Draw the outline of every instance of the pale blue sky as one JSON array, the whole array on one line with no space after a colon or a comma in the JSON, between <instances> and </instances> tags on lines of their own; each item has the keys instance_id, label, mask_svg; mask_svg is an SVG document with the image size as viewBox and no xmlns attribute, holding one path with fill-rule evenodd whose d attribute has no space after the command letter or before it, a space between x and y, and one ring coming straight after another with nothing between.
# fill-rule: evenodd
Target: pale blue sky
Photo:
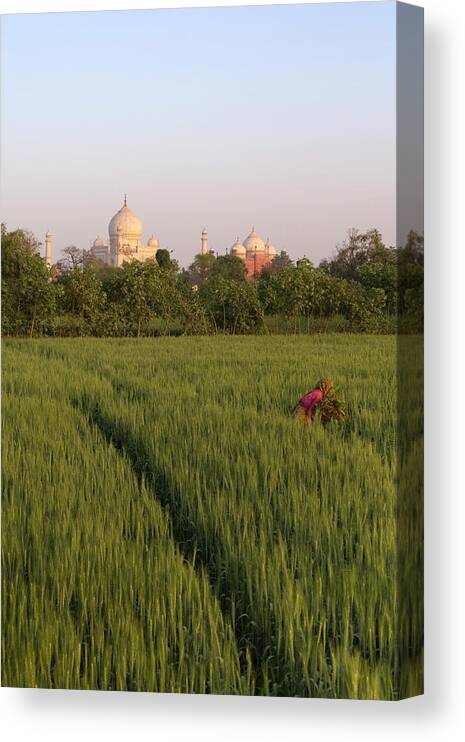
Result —
<instances>
[{"instance_id":1,"label":"pale blue sky","mask_svg":"<svg viewBox=\"0 0 465 742\"><path fill-rule=\"evenodd\" d=\"M350 227L379 227L388 243L395 242L396 11L394 2L21 15L2 18L2 218L10 229L21 225L42 238L47 227L54 233L54 257L69 243L87 248L97 234L106 239L108 223L127 191L129 204L143 221L145 239L153 231L163 244L186 266L199 249L201 228L208 226L211 247L222 253L234 243L237 233L243 240L252 227L296 258L304 253L316 262L331 253Z\"/></svg>"}]
</instances>

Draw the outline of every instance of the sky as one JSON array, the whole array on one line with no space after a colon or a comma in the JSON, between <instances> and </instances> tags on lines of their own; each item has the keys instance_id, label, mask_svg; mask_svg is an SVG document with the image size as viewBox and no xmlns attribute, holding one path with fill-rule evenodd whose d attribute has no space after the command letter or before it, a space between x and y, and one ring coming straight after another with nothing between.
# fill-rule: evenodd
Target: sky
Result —
<instances>
[{"instance_id":1,"label":"sky","mask_svg":"<svg viewBox=\"0 0 465 742\"><path fill-rule=\"evenodd\" d=\"M54 260L68 244L87 249L97 235L108 240L108 221L122 205L124 196L143 224L145 242L153 232L185 267L199 250L201 230L208 227L210 247L221 254L254 229L293 258L305 255L315 262L332 254L351 228L379 228L387 244L396 243L396 3L387 2L137 11L116 11L19 15L2 17L2 218L10 230L20 226L33 232L42 240L47 228L54 234Z\"/></svg>"}]
</instances>

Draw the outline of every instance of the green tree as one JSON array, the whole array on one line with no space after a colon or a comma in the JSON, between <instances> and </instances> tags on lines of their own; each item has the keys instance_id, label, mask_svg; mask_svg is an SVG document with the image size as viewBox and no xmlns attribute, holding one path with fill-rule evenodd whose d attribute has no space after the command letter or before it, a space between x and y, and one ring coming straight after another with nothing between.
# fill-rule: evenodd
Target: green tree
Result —
<instances>
[{"instance_id":1,"label":"green tree","mask_svg":"<svg viewBox=\"0 0 465 742\"><path fill-rule=\"evenodd\" d=\"M421 332L423 328L424 294L424 268L423 237L412 230L409 234L405 246L398 251L398 284L399 312L400 316L408 316L411 330Z\"/></svg>"},{"instance_id":2,"label":"green tree","mask_svg":"<svg viewBox=\"0 0 465 742\"><path fill-rule=\"evenodd\" d=\"M201 291L201 298L208 314L217 331L221 330L232 334L262 331L264 327L264 316L262 307L255 284L216 276L211 279L206 283Z\"/></svg>"},{"instance_id":3,"label":"green tree","mask_svg":"<svg viewBox=\"0 0 465 742\"><path fill-rule=\"evenodd\" d=\"M330 260L325 260L320 263L321 270L336 278L359 282L367 289L383 289L386 300L386 310L393 315L397 312L398 302L398 264L399 252L393 248L388 248L383 244L381 235L375 228L365 233L361 233L356 230L350 230L347 238L341 247L337 248L336 255Z\"/></svg>"},{"instance_id":4,"label":"green tree","mask_svg":"<svg viewBox=\"0 0 465 742\"><path fill-rule=\"evenodd\" d=\"M178 316L182 324L185 333L191 335L200 335L209 334L212 329L212 322L208 315L207 307L202 299L197 285L193 284L181 274L178 278L176 288L176 305Z\"/></svg>"},{"instance_id":5,"label":"green tree","mask_svg":"<svg viewBox=\"0 0 465 742\"><path fill-rule=\"evenodd\" d=\"M411 229L408 234L406 243L404 249L405 254L408 255L411 260L422 266L424 265L424 238L415 231Z\"/></svg>"},{"instance_id":6,"label":"green tree","mask_svg":"<svg viewBox=\"0 0 465 742\"><path fill-rule=\"evenodd\" d=\"M61 304L64 311L71 316L76 335L79 327L81 332L91 331L95 332L101 320L105 307L106 299L101 280L91 264L82 269L78 266L67 272L62 273L56 281L62 288Z\"/></svg>"},{"instance_id":7,"label":"green tree","mask_svg":"<svg viewBox=\"0 0 465 742\"><path fill-rule=\"evenodd\" d=\"M212 278L221 277L226 280L231 281L246 282L247 270L246 265L242 259L233 255L222 255L217 257L212 265L210 274Z\"/></svg>"},{"instance_id":8,"label":"green tree","mask_svg":"<svg viewBox=\"0 0 465 742\"><path fill-rule=\"evenodd\" d=\"M7 334L29 334L31 338L36 333L45 332L50 325L56 309L57 288L51 281L51 274L39 252L40 244L32 234L20 229L10 232L3 223L1 227L2 247L1 263L2 275L2 333Z\"/></svg>"},{"instance_id":9,"label":"green tree","mask_svg":"<svg viewBox=\"0 0 465 742\"><path fill-rule=\"evenodd\" d=\"M205 254L197 254L188 269L188 274L192 284L201 288L211 275L217 258L211 253Z\"/></svg>"},{"instance_id":10,"label":"green tree","mask_svg":"<svg viewBox=\"0 0 465 742\"><path fill-rule=\"evenodd\" d=\"M357 280L362 266L369 260L377 259L378 255L386 249L382 241L381 233L375 229L371 229L364 233L360 233L356 228L348 231L348 236L341 246L336 248L336 255L330 260L325 260L320 263L320 268L327 271L333 276L337 278L343 278L351 280Z\"/></svg>"},{"instance_id":11,"label":"green tree","mask_svg":"<svg viewBox=\"0 0 465 742\"><path fill-rule=\"evenodd\" d=\"M362 330L373 331L378 331L382 329L386 306L386 294L382 288L365 287L359 283L340 278L336 283L338 298L339 310L341 314Z\"/></svg>"},{"instance_id":12,"label":"green tree","mask_svg":"<svg viewBox=\"0 0 465 742\"><path fill-rule=\"evenodd\" d=\"M271 275L285 268L293 266L293 262L285 250L281 250L281 252L275 256L269 264L263 267L260 273L259 280L263 282L267 281Z\"/></svg>"},{"instance_id":13,"label":"green tree","mask_svg":"<svg viewBox=\"0 0 465 742\"><path fill-rule=\"evenodd\" d=\"M164 248L162 248L157 250L156 255L156 262L159 267L167 271L176 272L179 270L179 266L176 260L171 257L170 251Z\"/></svg>"},{"instance_id":14,"label":"green tree","mask_svg":"<svg viewBox=\"0 0 465 742\"><path fill-rule=\"evenodd\" d=\"M367 261L360 267L359 272L358 279L361 284L367 288L378 288L384 290L386 297L386 306L389 313L396 314L398 302L398 274L397 255L395 251L385 249L383 253L380 252L375 259Z\"/></svg>"},{"instance_id":15,"label":"green tree","mask_svg":"<svg viewBox=\"0 0 465 742\"><path fill-rule=\"evenodd\" d=\"M153 316L153 300L156 293L157 275L159 271L158 265L152 261L142 263L136 260L126 262L109 277L106 288L109 301L115 304L119 304L121 313L124 318L127 329L135 326L137 330L137 336L140 336L142 323L147 321Z\"/></svg>"},{"instance_id":16,"label":"green tree","mask_svg":"<svg viewBox=\"0 0 465 742\"><path fill-rule=\"evenodd\" d=\"M298 267L293 266L284 268L277 272L271 275L267 283L263 298L266 309L270 314L276 314L292 320L294 324L294 331L297 332L300 316L304 314L306 305L310 291L305 285L305 275Z\"/></svg>"},{"instance_id":17,"label":"green tree","mask_svg":"<svg viewBox=\"0 0 465 742\"><path fill-rule=\"evenodd\" d=\"M293 261L285 250L281 250L279 254L274 257L271 263L271 271L276 272L281 269L286 267L290 267L293 265Z\"/></svg>"},{"instance_id":18,"label":"green tree","mask_svg":"<svg viewBox=\"0 0 465 742\"><path fill-rule=\"evenodd\" d=\"M313 304L313 312L315 316L324 317L329 317L340 313L339 280L332 277L323 270L315 270L314 279Z\"/></svg>"},{"instance_id":19,"label":"green tree","mask_svg":"<svg viewBox=\"0 0 465 742\"><path fill-rule=\"evenodd\" d=\"M91 265L96 275L102 283L103 288L106 293L107 287L111 282L112 278L119 269L113 266L107 264L100 261L94 261L89 265Z\"/></svg>"},{"instance_id":20,"label":"green tree","mask_svg":"<svg viewBox=\"0 0 465 742\"><path fill-rule=\"evenodd\" d=\"M186 291L192 292L191 288L186 286L185 280L178 274L173 271L162 268L154 261L149 260L142 263L135 260L126 263L109 276L105 286L109 303L120 307L118 314L113 313L112 322L115 326L119 321L125 327L125 334L136 327L137 337L141 334L142 326L156 319L164 320L165 332L171 322L183 314L183 305L182 297L187 295Z\"/></svg>"}]
</instances>

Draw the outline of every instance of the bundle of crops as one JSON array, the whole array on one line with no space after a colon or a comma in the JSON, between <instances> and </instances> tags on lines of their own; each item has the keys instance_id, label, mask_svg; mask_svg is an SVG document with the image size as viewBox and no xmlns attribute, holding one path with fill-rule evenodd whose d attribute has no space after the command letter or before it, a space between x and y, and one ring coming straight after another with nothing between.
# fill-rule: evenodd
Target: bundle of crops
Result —
<instances>
[{"instance_id":1,"label":"bundle of crops","mask_svg":"<svg viewBox=\"0 0 465 742\"><path fill-rule=\"evenodd\" d=\"M334 420L342 420L346 415L344 404L344 402L336 397L334 393L332 393L322 399L318 406L317 411L319 418L324 425Z\"/></svg>"},{"instance_id":2,"label":"bundle of crops","mask_svg":"<svg viewBox=\"0 0 465 742\"><path fill-rule=\"evenodd\" d=\"M321 389L324 391L324 395L317 407L317 411L318 417L323 424L325 425L334 420L341 420L346 417L345 404L337 395L337 393L333 386L326 389Z\"/></svg>"}]
</instances>

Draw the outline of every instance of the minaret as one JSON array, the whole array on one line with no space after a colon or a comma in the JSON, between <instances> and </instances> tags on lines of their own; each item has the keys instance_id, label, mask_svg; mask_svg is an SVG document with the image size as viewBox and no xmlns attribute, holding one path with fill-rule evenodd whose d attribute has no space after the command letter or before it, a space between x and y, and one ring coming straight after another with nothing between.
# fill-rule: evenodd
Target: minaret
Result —
<instances>
[{"instance_id":1,"label":"minaret","mask_svg":"<svg viewBox=\"0 0 465 742\"><path fill-rule=\"evenodd\" d=\"M206 228L204 228L202 232L201 241L201 255L205 255L209 253L208 246L208 233Z\"/></svg>"},{"instance_id":2,"label":"minaret","mask_svg":"<svg viewBox=\"0 0 465 742\"><path fill-rule=\"evenodd\" d=\"M52 235L50 231L47 231L45 237L45 262L46 266L50 269L52 265Z\"/></svg>"}]
</instances>

